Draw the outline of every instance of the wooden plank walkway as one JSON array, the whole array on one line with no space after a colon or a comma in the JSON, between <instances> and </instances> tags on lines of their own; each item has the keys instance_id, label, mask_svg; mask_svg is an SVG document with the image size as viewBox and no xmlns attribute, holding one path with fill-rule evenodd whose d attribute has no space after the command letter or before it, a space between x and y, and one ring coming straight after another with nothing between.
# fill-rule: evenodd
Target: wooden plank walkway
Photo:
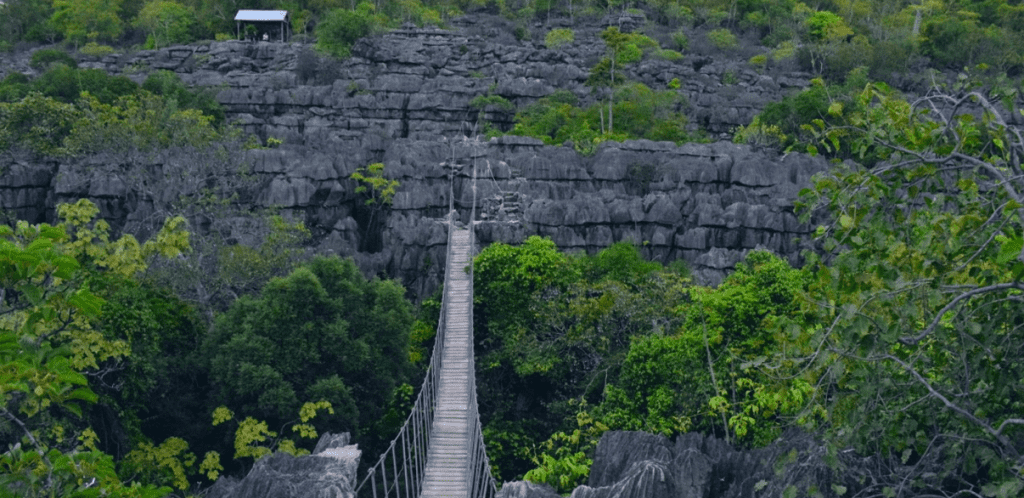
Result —
<instances>
[{"instance_id":1,"label":"wooden plank walkway","mask_svg":"<svg viewBox=\"0 0 1024 498\"><path fill-rule=\"evenodd\" d=\"M471 422L469 418L470 376L474 374L474 365L470 364L470 350L473 346L469 318L472 304L469 291L472 284L469 274L463 270L469 265L472 252L469 230L452 229L452 260L446 263L445 293L447 301L446 326L439 379L439 393L427 455L427 460L421 497L468 497L470 491L469 487L470 447Z\"/></svg>"}]
</instances>

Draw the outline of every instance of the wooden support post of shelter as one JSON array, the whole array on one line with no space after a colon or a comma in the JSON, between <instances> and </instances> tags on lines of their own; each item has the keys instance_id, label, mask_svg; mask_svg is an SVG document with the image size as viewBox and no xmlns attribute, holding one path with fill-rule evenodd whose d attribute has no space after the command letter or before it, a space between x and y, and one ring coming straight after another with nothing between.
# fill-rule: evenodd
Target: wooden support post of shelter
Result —
<instances>
[{"instance_id":1,"label":"wooden support post of shelter","mask_svg":"<svg viewBox=\"0 0 1024 498\"><path fill-rule=\"evenodd\" d=\"M272 39L279 38L276 36L269 36L272 33L275 35L279 34L280 41L284 42L288 40L290 20L288 11L284 10L239 10L235 17L236 25L236 36L241 40L243 32L243 25L248 26L250 25L255 26L259 33L267 35Z\"/></svg>"}]
</instances>

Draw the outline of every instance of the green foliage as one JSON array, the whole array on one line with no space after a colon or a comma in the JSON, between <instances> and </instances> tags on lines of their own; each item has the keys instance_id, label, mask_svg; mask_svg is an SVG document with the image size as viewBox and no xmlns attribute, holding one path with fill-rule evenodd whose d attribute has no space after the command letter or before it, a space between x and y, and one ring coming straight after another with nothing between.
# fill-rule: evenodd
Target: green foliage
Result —
<instances>
[{"instance_id":1,"label":"green foliage","mask_svg":"<svg viewBox=\"0 0 1024 498\"><path fill-rule=\"evenodd\" d=\"M605 385L614 381L633 335L645 335L679 326L679 321L670 309L682 298L685 280L677 274L663 271L658 264L644 261L631 243L614 245L592 258L572 257L559 253L549 240L533 237L516 247L493 243L481 252L475 263L475 337L477 341L478 391L488 424L485 428L488 453L502 475L510 478L535 468L556 480L566 468L581 470L589 449L573 449L552 439L552 446L542 450L550 459L537 454L547 435L557 433L571 434L578 428L574 420L579 410L565 401L573 398L599 402ZM595 421L608 422L595 414ZM577 473L571 480L576 481L583 474Z\"/></svg>"},{"instance_id":2,"label":"green foliage","mask_svg":"<svg viewBox=\"0 0 1024 498\"><path fill-rule=\"evenodd\" d=\"M336 9L331 11L317 24L316 31L318 50L340 58L348 58L351 45L357 40L373 33L377 26L374 16L375 9L372 3L361 2L355 10Z\"/></svg>"},{"instance_id":3,"label":"green foliage","mask_svg":"<svg viewBox=\"0 0 1024 498\"><path fill-rule=\"evenodd\" d=\"M12 45L19 41L50 41L57 35L48 21L53 12L53 5L51 0L12 0L4 2L3 14L0 18L0 42Z\"/></svg>"},{"instance_id":4,"label":"green foliage","mask_svg":"<svg viewBox=\"0 0 1024 498\"><path fill-rule=\"evenodd\" d=\"M121 4L121 0L53 0L54 13L50 21L64 35L65 39L71 42L77 47L87 41L108 40L114 39L121 34L123 23L117 13Z\"/></svg>"},{"instance_id":5,"label":"green foliage","mask_svg":"<svg viewBox=\"0 0 1024 498\"><path fill-rule=\"evenodd\" d=\"M840 16L828 11L817 11L804 20L809 33L811 41L822 42L832 39L843 38L853 33Z\"/></svg>"},{"instance_id":6,"label":"green foliage","mask_svg":"<svg viewBox=\"0 0 1024 498\"><path fill-rule=\"evenodd\" d=\"M76 103L83 92L87 92L102 103L111 104L118 98L138 93L139 86L126 77L122 76L110 76L104 71L96 69L76 69L63 65L55 65L32 82L32 89L39 92L48 97L52 97L65 103Z\"/></svg>"},{"instance_id":7,"label":"green foliage","mask_svg":"<svg viewBox=\"0 0 1024 498\"><path fill-rule=\"evenodd\" d=\"M51 98L45 97L38 93L34 92L27 95L24 99L12 104L0 103L0 150L8 150L14 148L21 148L43 156L57 156L64 154L63 140L72 133L75 124L80 118L80 113L73 105L61 103Z\"/></svg>"},{"instance_id":8,"label":"green foliage","mask_svg":"<svg viewBox=\"0 0 1024 498\"><path fill-rule=\"evenodd\" d=\"M515 111L515 106L507 99L498 95L479 95L471 100L469 104L471 108L473 108L482 110L490 106L492 106L506 112L511 112Z\"/></svg>"},{"instance_id":9,"label":"green foliage","mask_svg":"<svg viewBox=\"0 0 1024 498\"><path fill-rule=\"evenodd\" d=\"M203 348L207 355L211 380L218 399L241 417L252 417L269 422L272 427L282 426L300 407L299 399L330 401L336 413L322 420L321 429L348 430L364 435L382 417L396 387L407 380L409 373L409 330L412 324L411 310L400 286L390 281L366 281L351 261L334 258L317 258L285 277L271 280L258 297L241 297L219 317ZM260 433L259 425L245 424L250 435ZM359 400L358 411L353 400Z\"/></svg>"},{"instance_id":10,"label":"green foliage","mask_svg":"<svg viewBox=\"0 0 1024 498\"><path fill-rule=\"evenodd\" d=\"M189 451L189 444L181 438L173 437L156 446L148 442L139 443L125 458L122 471L129 472L133 475L145 475L147 482L159 482L182 491L187 490L190 486L189 477L194 473L193 469L197 456Z\"/></svg>"},{"instance_id":11,"label":"green foliage","mask_svg":"<svg viewBox=\"0 0 1024 498\"><path fill-rule=\"evenodd\" d=\"M868 85L858 98L861 106L856 112L844 113L844 126L818 126L820 146L854 151L860 156L884 159L866 168L845 164L815 178L814 188L804 192L803 205L828 211L831 220L817 230L830 264L813 255L806 272L812 280L805 312L821 314L822 326L808 330L783 357L795 369L813 372L821 380L812 405L824 405L829 413L828 435L835 447L851 447L896 465L914 465L879 478L877 488L905 489L902 495L1015 492L1019 477L1021 386L1020 335L1020 278L1024 273L1021 238L1020 155L1024 150L1019 133L1005 122L999 100L1012 93L969 91L962 97L934 94L914 106L880 85Z\"/></svg>"},{"instance_id":12,"label":"green foliage","mask_svg":"<svg viewBox=\"0 0 1024 498\"><path fill-rule=\"evenodd\" d=\"M573 30L564 28L558 28L550 30L545 37L545 46L550 49L557 49L570 44L575 40L575 34Z\"/></svg>"},{"instance_id":13,"label":"green foliage","mask_svg":"<svg viewBox=\"0 0 1024 498\"><path fill-rule=\"evenodd\" d=\"M680 30L672 34L672 41L676 49L681 52L686 52L689 48L689 38L684 32Z\"/></svg>"},{"instance_id":14,"label":"green foliage","mask_svg":"<svg viewBox=\"0 0 1024 498\"><path fill-rule=\"evenodd\" d=\"M783 146L789 142L788 138L782 131L778 125L767 125L762 123L760 115L757 115L749 125L740 128L735 131L733 139L734 143L743 143L751 145L758 148L764 148L777 150L782 150Z\"/></svg>"},{"instance_id":15,"label":"green foliage","mask_svg":"<svg viewBox=\"0 0 1024 498\"><path fill-rule=\"evenodd\" d=\"M733 50L739 47L738 38L728 29L720 28L708 32L706 36L711 43L717 48L721 50Z\"/></svg>"},{"instance_id":16,"label":"green foliage","mask_svg":"<svg viewBox=\"0 0 1024 498\"><path fill-rule=\"evenodd\" d=\"M658 49L658 43L645 35L633 33L623 33L616 27L610 27L602 31L600 35L606 47L605 57L592 68L586 84L596 88L607 88L610 95L608 105L607 128L604 124L603 111L598 110L601 121L601 134L613 135L614 131L614 111L615 89L626 81L620 71L623 65L638 62L643 56L645 50Z\"/></svg>"},{"instance_id":17,"label":"green foliage","mask_svg":"<svg viewBox=\"0 0 1024 498\"><path fill-rule=\"evenodd\" d=\"M170 489L122 482L115 472L112 458L96 449L96 433L81 423L84 407L98 400L83 374L108 358L119 358L127 355L124 340L109 340L92 328L93 321L100 315L104 301L89 288L103 289L102 281L138 269L141 252L130 236L110 242L102 224L91 222L98 211L86 201L59 209L63 223L55 227L18 222L14 228L0 225L0 397L0 414L14 425L4 425L5 437L20 444L0 455L0 490L20 496L60 496L83 492L87 482L95 480L90 491L110 496L164 496Z\"/></svg>"},{"instance_id":18,"label":"green foliage","mask_svg":"<svg viewBox=\"0 0 1024 498\"><path fill-rule=\"evenodd\" d=\"M135 26L143 29L153 40L153 48L158 49L162 46L191 42L191 27L195 22L193 10L173 0L155 0L147 3L139 13L135 21Z\"/></svg>"},{"instance_id":19,"label":"green foliage","mask_svg":"<svg viewBox=\"0 0 1024 498\"><path fill-rule=\"evenodd\" d=\"M94 42L89 42L80 48L79 52L84 55L92 57L101 57L115 53L114 48L107 45L101 45Z\"/></svg>"},{"instance_id":20,"label":"green foliage","mask_svg":"<svg viewBox=\"0 0 1024 498\"><path fill-rule=\"evenodd\" d=\"M213 124L213 118L193 109L178 110L174 104L149 93L136 96L121 97L112 105L105 104L87 94L78 102L82 113L74 128L64 142L64 151L69 155L89 154L104 151L126 154L136 151L149 151L171 147L203 147L220 138L220 134Z\"/></svg>"},{"instance_id":21,"label":"green foliage","mask_svg":"<svg viewBox=\"0 0 1024 498\"><path fill-rule=\"evenodd\" d=\"M654 53L655 57L665 60L670 61L677 61L682 59L683 55L677 51L671 50L660 50Z\"/></svg>"},{"instance_id":22,"label":"green foliage","mask_svg":"<svg viewBox=\"0 0 1024 498\"><path fill-rule=\"evenodd\" d=\"M693 139L685 130L688 121L683 111L687 105L679 93L670 90L655 91L642 84L636 83L622 86L615 91L613 109L619 124L616 134L600 134L602 103L583 109L576 107L578 101L574 95L567 91L558 91L520 110L516 115L516 123L510 134L536 137L554 146L569 140L573 141L575 148L582 153L593 153L596 144L606 140L623 140L637 138L683 142Z\"/></svg>"},{"instance_id":23,"label":"green foliage","mask_svg":"<svg viewBox=\"0 0 1024 498\"><path fill-rule=\"evenodd\" d=\"M380 249L381 241L381 223L392 203L395 193L400 185L399 181L386 178L384 172L384 163L374 163L358 169L349 177L359 183L355 190L366 197L364 203L367 208L365 216L361 218L364 233L362 249L374 252Z\"/></svg>"},{"instance_id":24,"label":"green foliage","mask_svg":"<svg viewBox=\"0 0 1024 498\"><path fill-rule=\"evenodd\" d=\"M62 64L71 68L77 68L77 61L70 55L62 50L54 49L40 49L33 52L30 62L30 66L38 70L49 69L52 65Z\"/></svg>"},{"instance_id":25,"label":"green foliage","mask_svg":"<svg viewBox=\"0 0 1024 498\"><path fill-rule=\"evenodd\" d=\"M194 109L212 118L211 125L220 126L225 121L225 115L222 107L217 101L213 92L200 89L191 89L184 84L176 73L165 70L159 70L150 73L142 86L143 89L162 97L169 103L173 101L171 105L181 109Z\"/></svg>"},{"instance_id":26,"label":"green foliage","mask_svg":"<svg viewBox=\"0 0 1024 498\"><path fill-rule=\"evenodd\" d=\"M384 163L375 163L362 168L357 169L350 177L363 185L356 187L356 192L366 194L367 198L364 204L376 206L385 206L390 205L400 183L396 180L389 180L383 176L384 168Z\"/></svg>"},{"instance_id":27,"label":"green foliage","mask_svg":"<svg viewBox=\"0 0 1024 498\"><path fill-rule=\"evenodd\" d=\"M818 79L812 81L812 86L803 91L785 98L780 102L768 104L755 119L749 130L754 133L765 132L770 136L765 138L770 144L778 139L783 147L790 148L807 147L809 143L814 141L814 128L810 125L816 122L838 124L843 122L843 113L856 113L863 108L862 100L856 97L868 83L865 69L861 68L851 72L842 85L827 85L824 80ZM821 149L829 155L843 158L850 157L854 154L850 149L841 147L831 147L827 150ZM861 160L871 160L865 156L861 156ZM755 140L761 140L755 135ZM817 151L816 144L813 150Z\"/></svg>"},{"instance_id":28,"label":"green foliage","mask_svg":"<svg viewBox=\"0 0 1024 498\"><path fill-rule=\"evenodd\" d=\"M595 412L610 428L622 430L642 430L671 435L695 429L754 445L765 445L779 435L782 427L777 415L793 413L802 408L809 386L801 380L779 383L757 367L764 352L777 350L773 322L783 317L794 319L795 299L803 287L802 275L783 261L765 252L751 252L718 289L695 287L689 291L689 302L678 307L685 320L677 334L634 337L624 360L618 381L606 388L604 401Z\"/></svg>"},{"instance_id":29,"label":"green foliage","mask_svg":"<svg viewBox=\"0 0 1024 498\"><path fill-rule=\"evenodd\" d=\"M609 429L606 425L594 420L585 410L586 402L582 401L578 412L575 417L577 426L571 433L557 432L541 445L541 452L530 458L537 467L524 474L524 480L551 485L558 492L563 494L570 493L578 486L584 484L589 475L593 460L587 456L593 452L602 434ZM576 404L572 400L569 404Z\"/></svg>"},{"instance_id":30,"label":"green foliage","mask_svg":"<svg viewBox=\"0 0 1024 498\"><path fill-rule=\"evenodd\" d=\"M234 426L234 439L235 459L251 458L257 460L276 451L288 453L294 456L308 455L310 451L298 448L296 441L285 437L279 432L270 430L266 422L249 417L237 422L235 414L226 407L222 406L215 409L213 413L213 425L217 426L226 423ZM290 428L290 432L297 433L299 437L307 439L317 439L317 431L310 422L322 410L329 414L334 414L332 404L324 400L316 402L306 402L298 409L299 419L286 424ZM217 472L219 465L219 454L208 452L200 469L209 469L204 472Z\"/></svg>"},{"instance_id":31,"label":"green foliage","mask_svg":"<svg viewBox=\"0 0 1024 498\"><path fill-rule=\"evenodd\" d=\"M921 52L930 57L939 68L961 69L983 63L1004 70L1015 67L1019 69L1024 62L1018 49L1022 34L997 25L984 26L979 22L977 14L968 10L931 17L922 27Z\"/></svg>"}]
</instances>

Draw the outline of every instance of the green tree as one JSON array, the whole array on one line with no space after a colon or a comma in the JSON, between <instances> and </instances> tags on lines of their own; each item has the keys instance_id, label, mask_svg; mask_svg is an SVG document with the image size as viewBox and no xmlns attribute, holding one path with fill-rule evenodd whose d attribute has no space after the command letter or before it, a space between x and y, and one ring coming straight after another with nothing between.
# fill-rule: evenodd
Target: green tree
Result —
<instances>
[{"instance_id":1,"label":"green tree","mask_svg":"<svg viewBox=\"0 0 1024 498\"><path fill-rule=\"evenodd\" d=\"M538 450L550 434L573 434L579 410L569 400L599 403L607 385L615 382L632 338L676 329L682 322L672 310L685 294L685 277L644 260L632 244L617 244L590 258L562 255L550 240L532 237L519 246L493 244L481 252L475 263L475 308L478 372L478 386L482 413L490 421L485 428L488 454L506 479L541 466L549 473L582 466L578 448ZM585 472L570 478L573 483Z\"/></svg>"},{"instance_id":2,"label":"green tree","mask_svg":"<svg viewBox=\"0 0 1024 498\"><path fill-rule=\"evenodd\" d=\"M384 176L384 163L373 163L363 168L359 168L349 177L357 182L356 192L365 196L364 209L356 213L363 215L358 218L362 223L364 236L361 245L362 251L377 252L382 248L382 236L384 219L389 211L395 194L400 184L397 180L389 179Z\"/></svg>"},{"instance_id":3,"label":"green tree","mask_svg":"<svg viewBox=\"0 0 1024 498\"><path fill-rule=\"evenodd\" d=\"M822 128L823 148L839 142L865 156L875 154L885 159L869 167L841 166L818 177L805 198L806 206L821 209L832 216L817 230L829 262L812 256L807 270L814 277L807 311L821 313L822 326L805 330L786 356L793 368L814 373L821 381L812 405L827 407L830 418L829 434L835 444L878 456L890 471L873 477L870 490L892 496L959 493L1010 497L1021 492L1022 446L1022 374L1020 282L1024 272L1022 245L1024 205L1021 162L1024 146L1020 129L1005 120L1009 112L1017 112L1013 93L1001 92L998 85L989 93L968 89L961 95L933 94L912 105L881 85L871 85L861 94L862 110L845 116L848 126Z\"/></svg>"},{"instance_id":4,"label":"green tree","mask_svg":"<svg viewBox=\"0 0 1024 498\"><path fill-rule=\"evenodd\" d=\"M76 49L86 41L113 40L122 33L122 22L118 14L122 0L53 0L54 13L50 20L56 28L62 32L66 40L72 42Z\"/></svg>"},{"instance_id":5,"label":"green tree","mask_svg":"<svg viewBox=\"0 0 1024 498\"><path fill-rule=\"evenodd\" d=\"M613 107L614 103L614 88L626 81L620 72L623 65L637 62L642 58L644 49L657 47L657 42L643 35L632 33L623 33L616 27L608 27L600 35L606 46L605 57L592 69L587 83L598 88L604 87L609 89L608 116L608 125L605 129L604 120L602 116L602 133L614 133Z\"/></svg>"},{"instance_id":6,"label":"green tree","mask_svg":"<svg viewBox=\"0 0 1024 498\"><path fill-rule=\"evenodd\" d=\"M142 247L130 235L111 242L102 223L92 221L98 211L89 201L59 207L62 223L55 227L18 222L14 228L0 225L0 398L0 413L6 422L0 426L0 439L12 448L0 456L0 490L18 496L61 496L79 493L91 486L94 492L114 496L162 496L170 490L121 481L116 474L112 457L97 450L97 434L82 422L83 408L98 400L86 377L102 372L101 366L108 360L123 358L128 354L126 338L107 338L94 327L105 301L91 289L106 292L108 282L136 274L149 250L170 254L181 250L181 244L165 242L176 237L173 228Z\"/></svg>"},{"instance_id":7,"label":"green tree","mask_svg":"<svg viewBox=\"0 0 1024 498\"><path fill-rule=\"evenodd\" d=\"M216 403L223 404L241 416L265 420L272 427L282 426L300 406L300 400L329 401L336 412L322 421L320 425L334 431L349 430L372 441L375 424L382 418L398 387L407 381L409 374L409 333L412 323L411 308L400 285L390 281L367 281L352 261L335 258L316 258L284 278L271 279L258 297L243 296L218 318L205 346Z\"/></svg>"},{"instance_id":8,"label":"green tree","mask_svg":"<svg viewBox=\"0 0 1024 498\"><path fill-rule=\"evenodd\" d=\"M147 39L147 46L158 49L162 46L179 43L186 43L190 41L192 25L195 21L194 14L188 7L172 0L153 0L146 4L139 13L135 21L135 25L145 30L153 41L151 45Z\"/></svg>"},{"instance_id":9,"label":"green tree","mask_svg":"<svg viewBox=\"0 0 1024 498\"><path fill-rule=\"evenodd\" d=\"M692 287L688 290L688 299L675 310L686 318L675 334L634 336L617 381L607 387L605 400L593 413L609 427L622 430L642 430L671 435L693 430L720 435L726 439L756 446L767 444L778 436L785 424L778 416L796 413L803 405L809 386L801 380L779 384L758 367L765 352L777 350L775 322L783 318L795 322L796 299L803 287L803 276L784 261L766 252L756 251L751 253L718 288Z\"/></svg>"},{"instance_id":10,"label":"green tree","mask_svg":"<svg viewBox=\"0 0 1024 498\"><path fill-rule=\"evenodd\" d=\"M3 14L0 18L0 40L11 44L21 40L30 41L47 41L52 42L57 33L48 21L53 13L52 0L9 0L1 7Z\"/></svg>"},{"instance_id":11,"label":"green tree","mask_svg":"<svg viewBox=\"0 0 1024 498\"><path fill-rule=\"evenodd\" d=\"M340 58L345 58L349 56L349 50L352 44L359 39L369 35L375 30L376 26L374 15L375 10L374 5L368 2L361 2L354 10L338 9L332 10L316 25L317 49Z\"/></svg>"}]
</instances>

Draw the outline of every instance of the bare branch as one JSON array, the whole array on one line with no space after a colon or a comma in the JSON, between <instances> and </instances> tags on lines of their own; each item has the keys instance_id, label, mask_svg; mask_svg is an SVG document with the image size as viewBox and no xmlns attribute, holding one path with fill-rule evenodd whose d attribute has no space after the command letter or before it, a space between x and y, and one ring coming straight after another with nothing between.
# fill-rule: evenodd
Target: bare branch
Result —
<instances>
[{"instance_id":1,"label":"bare branch","mask_svg":"<svg viewBox=\"0 0 1024 498\"><path fill-rule=\"evenodd\" d=\"M1024 419L1014 418L1010 418L1012 419L1007 419L1003 421L997 429L996 433L1001 434L1006 425L1010 424L1011 425L1024 425Z\"/></svg>"},{"instance_id":2,"label":"bare branch","mask_svg":"<svg viewBox=\"0 0 1024 498\"><path fill-rule=\"evenodd\" d=\"M912 376L929 391L929 393L945 405L949 409L959 414L982 429L989 434L1006 450L1011 453L1014 457L1018 457L1018 451L1006 437L994 429L991 425L960 406L952 402L946 397L935 389L930 382L926 379L913 367L897 357L889 354L881 356L898 364L908 373Z\"/></svg>"},{"instance_id":3,"label":"bare branch","mask_svg":"<svg viewBox=\"0 0 1024 498\"><path fill-rule=\"evenodd\" d=\"M945 313L951 310L962 301L973 297L980 294L1010 289L1024 290L1024 285L1016 282L1009 282L976 288L961 294L952 300L936 313L932 322L916 336L910 337L900 337L899 342L905 345L916 345L928 335L933 332L941 320Z\"/></svg>"}]
</instances>

